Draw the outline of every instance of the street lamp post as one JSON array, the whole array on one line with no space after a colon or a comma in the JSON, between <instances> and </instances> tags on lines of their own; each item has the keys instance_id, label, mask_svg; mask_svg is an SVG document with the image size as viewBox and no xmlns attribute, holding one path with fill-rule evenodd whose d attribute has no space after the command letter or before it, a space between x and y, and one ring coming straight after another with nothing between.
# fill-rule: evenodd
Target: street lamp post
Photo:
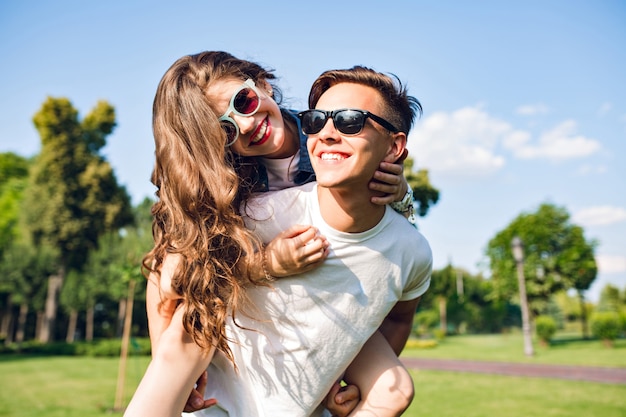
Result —
<instances>
[{"instance_id":1,"label":"street lamp post","mask_svg":"<svg viewBox=\"0 0 626 417\"><path fill-rule=\"evenodd\" d=\"M513 256L516 262L520 298L520 302L522 315L522 327L524 343L524 352L526 356L533 356L534 354L531 335L529 310L524 273L524 257L523 244L521 240L517 235L512 240L511 244Z\"/></svg>"}]
</instances>

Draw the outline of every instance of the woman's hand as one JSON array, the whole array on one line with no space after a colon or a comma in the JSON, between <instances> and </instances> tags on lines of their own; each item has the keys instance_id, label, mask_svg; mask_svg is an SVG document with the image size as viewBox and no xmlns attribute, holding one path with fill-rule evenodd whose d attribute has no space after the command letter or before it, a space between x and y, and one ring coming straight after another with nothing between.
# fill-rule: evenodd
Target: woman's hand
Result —
<instances>
[{"instance_id":1,"label":"woman's hand","mask_svg":"<svg viewBox=\"0 0 626 417\"><path fill-rule=\"evenodd\" d=\"M192 413L212 406L217 404L216 398L204 399L204 394L205 390L208 380L207 371L204 371L196 383L194 388L189 397L183 411L187 413Z\"/></svg>"},{"instance_id":2,"label":"woman's hand","mask_svg":"<svg viewBox=\"0 0 626 417\"><path fill-rule=\"evenodd\" d=\"M335 383L327 395L324 401L324 405L331 413L333 417L346 417L353 411L360 400L360 393L359 388L355 385L349 385L343 386L338 382Z\"/></svg>"},{"instance_id":3,"label":"woman's hand","mask_svg":"<svg viewBox=\"0 0 626 417\"><path fill-rule=\"evenodd\" d=\"M327 258L329 244L325 237L319 234L318 228L308 225L295 225L282 232L264 247L265 255L262 264L266 273L273 277L285 277L312 270L321 264Z\"/></svg>"},{"instance_id":4,"label":"woman's hand","mask_svg":"<svg viewBox=\"0 0 626 417\"><path fill-rule=\"evenodd\" d=\"M370 190L379 191L385 195L379 196L375 196L371 198L371 202L378 205L383 205L402 200L408 191L408 184L403 175L403 169L402 160L395 163L381 162L378 169L374 174L373 178L369 185Z\"/></svg>"}]
</instances>

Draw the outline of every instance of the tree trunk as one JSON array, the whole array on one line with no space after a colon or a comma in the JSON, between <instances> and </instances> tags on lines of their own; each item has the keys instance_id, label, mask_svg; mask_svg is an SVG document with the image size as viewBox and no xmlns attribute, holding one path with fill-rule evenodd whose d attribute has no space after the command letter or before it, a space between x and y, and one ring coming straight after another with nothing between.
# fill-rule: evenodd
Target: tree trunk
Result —
<instances>
[{"instance_id":1,"label":"tree trunk","mask_svg":"<svg viewBox=\"0 0 626 417\"><path fill-rule=\"evenodd\" d=\"M447 301L445 297L439 297L439 303L440 325L440 329L443 333L443 335L447 335Z\"/></svg>"},{"instance_id":2,"label":"tree trunk","mask_svg":"<svg viewBox=\"0 0 626 417\"><path fill-rule=\"evenodd\" d=\"M114 410L122 410L123 395L125 382L126 367L126 363L132 323L132 319L134 298L134 293L136 282L130 279L126 304L127 307L124 319L123 333L121 345L121 349L117 384L115 401L114 406Z\"/></svg>"},{"instance_id":3,"label":"tree trunk","mask_svg":"<svg viewBox=\"0 0 626 417\"><path fill-rule=\"evenodd\" d=\"M582 335L583 339L588 339L588 326L587 313L585 305L585 300L582 291L578 291L579 300L581 311L581 321Z\"/></svg>"},{"instance_id":4,"label":"tree trunk","mask_svg":"<svg viewBox=\"0 0 626 417\"><path fill-rule=\"evenodd\" d=\"M525 355L529 357L534 356L534 349L532 343L532 335L530 313L529 303L526 291L526 285L524 271L523 261L516 261L517 266L518 286L520 300L520 304L522 316L522 329Z\"/></svg>"},{"instance_id":5,"label":"tree trunk","mask_svg":"<svg viewBox=\"0 0 626 417\"><path fill-rule=\"evenodd\" d=\"M42 311L37 311L36 316L35 340L40 340L41 338L41 333L43 328L44 320L44 312Z\"/></svg>"},{"instance_id":6,"label":"tree trunk","mask_svg":"<svg viewBox=\"0 0 626 417\"><path fill-rule=\"evenodd\" d=\"M5 335L5 345L9 345L13 340L13 333L11 329L12 325L13 315L13 307L12 296L9 294L6 301L6 305L2 316L2 320L0 324L0 335Z\"/></svg>"},{"instance_id":7,"label":"tree trunk","mask_svg":"<svg viewBox=\"0 0 626 417\"><path fill-rule=\"evenodd\" d=\"M68 327L67 329L66 340L67 343L73 343L75 339L76 329L77 323L78 313L76 309L71 309L69 316Z\"/></svg>"},{"instance_id":8,"label":"tree trunk","mask_svg":"<svg viewBox=\"0 0 626 417\"><path fill-rule=\"evenodd\" d=\"M19 344L23 342L25 338L25 330L27 317L29 309L29 306L27 302L25 302L20 305L20 310L18 320L18 324L15 341Z\"/></svg>"},{"instance_id":9,"label":"tree trunk","mask_svg":"<svg viewBox=\"0 0 626 417\"><path fill-rule=\"evenodd\" d=\"M86 314L86 323L85 336L85 340L90 342L93 341L94 333L94 306L92 302L87 309Z\"/></svg>"},{"instance_id":10,"label":"tree trunk","mask_svg":"<svg viewBox=\"0 0 626 417\"><path fill-rule=\"evenodd\" d=\"M117 321L116 332L116 337L120 338L122 337L124 320L126 313L126 299L121 299L119 300L118 309Z\"/></svg>"},{"instance_id":11,"label":"tree trunk","mask_svg":"<svg viewBox=\"0 0 626 417\"><path fill-rule=\"evenodd\" d=\"M48 280L48 288L45 306L45 312L40 334L39 341L43 343L47 343L54 340L54 330L57 313L58 297L63 282L64 274L64 269L60 268L57 275L51 275Z\"/></svg>"}]
</instances>

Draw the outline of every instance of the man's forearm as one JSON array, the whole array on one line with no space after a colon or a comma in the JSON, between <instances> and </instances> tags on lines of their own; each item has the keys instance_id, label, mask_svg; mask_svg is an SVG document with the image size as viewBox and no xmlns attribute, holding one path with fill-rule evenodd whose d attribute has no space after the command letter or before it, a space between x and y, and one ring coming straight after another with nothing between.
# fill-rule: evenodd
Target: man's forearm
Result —
<instances>
[{"instance_id":1,"label":"man's forearm","mask_svg":"<svg viewBox=\"0 0 626 417\"><path fill-rule=\"evenodd\" d=\"M401 353L411 333L413 324L413 320L420 298L412 300L398 302L386 317L381 325L379 329L394 351L398 355Z\"/></svg>"},{"instance_id":2,"label":"man's forearm","mask_svg":"<svg viewBox=\"0 0 626 417\"><path fill-rule=\"evenodd\" d=\"M410 323L395 321L386 319L381 325L379 329L398 357L405 346L412 329L412 319Z\"/></svg>"}]
</instances>

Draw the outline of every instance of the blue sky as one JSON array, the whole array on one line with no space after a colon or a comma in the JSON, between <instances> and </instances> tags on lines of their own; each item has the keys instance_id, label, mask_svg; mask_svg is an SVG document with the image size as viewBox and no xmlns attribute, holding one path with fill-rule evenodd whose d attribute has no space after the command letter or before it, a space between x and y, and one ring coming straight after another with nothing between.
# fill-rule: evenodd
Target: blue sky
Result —
<instances>
[{"instance_id":1,"label":"blue sky","mask_svg":"<svg viewBox=\"0 0 626 417\"><path fill-rule=\"evenodd\" d=\"M0 6L0 152L12 151L27 157L39 152L40 142L31 120L47 96L68 97L83 116L102 98L116 107L118 125L104 150L120 181L131 193L134 204L154 192L149 180L154 148L151 133L151 106L158 80L179 56L204 50L224 50L275 69L289 107L304 108L310 84L323 70L360 64L398 75L422 103L425 111L409 138L409 149L419 168L428 168L433 185L441 190L441 199L419 226L433 247L436 269L450 262L476 273L484 269L484 249L490 239L522 212L534 211L543 201L567 208L574 222L585 228L587 238L599 241L596 253L601 273L587 296L596 301L601 288L609 282L624 290L626 281L626 3L619 1L454 1L390 0L385 2L362 0L300 2L130 1L87 2L78 0L3 2Z\"/></svg>"}]
</instances>

